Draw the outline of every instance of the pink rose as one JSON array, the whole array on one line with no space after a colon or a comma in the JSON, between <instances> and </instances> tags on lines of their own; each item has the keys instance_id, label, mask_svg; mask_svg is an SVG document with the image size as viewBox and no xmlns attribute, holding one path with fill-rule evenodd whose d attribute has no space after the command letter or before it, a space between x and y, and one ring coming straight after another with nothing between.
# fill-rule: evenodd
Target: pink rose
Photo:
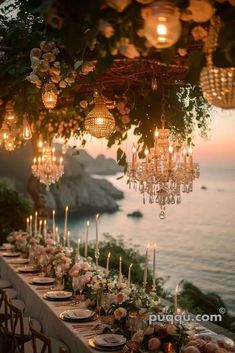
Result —
<instances>
[{"instance_id":1,"label":"pink rose","mask_svg":"<svg viewBox=\"0 0 235 353\"><path fill-rule=\"evenodd\" d=\"M108 22L107 22L102 19L100 19L99 24L99 30L106 38L110 38L112 37L114 33L114 29L112 25Z\"/></svg>"},{"instance_id":2,"label":"pink rose","mask_svg":"<svg viewBox=\"0 0 235 353\"><path fill-rule=\"evenodd\" d=\"M148 347L149 351L154 351L159 349L161 344L161 342L158 338L154 337L150 339L149 339L148 343Z\"/></svg>"},{"instance_id":3,"label":"pink rose","mask_svg":"<svg viewBox=\"0 0 235 353\"><path fill-rule=\"evenodd\" d=\"M119 48L120 53L124 56L130 59L132 59L136 58L140 56L140 54L134 44L127 43L122 45Z\"/></svg>"},{"instance_id":4,"label":"pink rose","mask_svg":"<svg viewBox=\"0 0 235 353\"><path fill-rule=\"evenodd\" d=\"M117 308L114 312L114 316L116 320L121 320L121 319L126 317L127 316L127 312L125 308L121 307Z\"/></svg>"},{"instance_id":5,"label":"pink rose","mask_svg":"<svg viewBox=\"0 0 235 353\"><path fill-rule=\"evenodd\" d=\"M106 0L107 5L112 8L114 9L118 12L122 12L131 2L131 0Z\"/></svg>"},{"instance_id":6,"label":"pink rose","mask_svg":"<svg viewBox=\"0 0 235 353\"><path fill-rule=\"evenodd\" d=\"M116 296L116 302L121 303L124 301L124 297L123 293L118 293Z\"/></svg>"},{"instance_id":7,"label":"pink rose","mask_svg":"<svg viewBox=\"0 0 235 353\"><path fill-rule=\"evenodd\" d=\"M177 332L176 326L172 324L172 326L171 324L167 325L166 330L166 331L168 335L172 335L172 336L176 335L176 330Z\"/></svg>"}]
</instances>

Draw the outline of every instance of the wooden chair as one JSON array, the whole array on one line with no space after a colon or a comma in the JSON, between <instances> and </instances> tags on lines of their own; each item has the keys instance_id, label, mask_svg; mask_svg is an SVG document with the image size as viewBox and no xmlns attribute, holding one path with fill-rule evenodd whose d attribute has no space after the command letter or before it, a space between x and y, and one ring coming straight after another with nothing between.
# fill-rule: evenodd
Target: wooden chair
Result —
<instances>
[{"instance_id":1,"label":"wooden chair","mask_svg":"<svg viewBox=\"0 0 235 353\"><path fill-rule=\"evenodd\" d=\"M32 320L30 318L29 321L29 326L31 331L32 337L32 341L26 343L25 346L25 353L68 353L68 350L66 346L61 342L53 338L49 338L44 334L36 329L34 324Z\"/></svg>"},{"instance_id":2,"label":"wooden chair","mask_svg":"<svg viewBox=\"0 0 235 353\"><path fill-rule=\"evenodd\" d=\"M9 317L11 317L7 320L6 327L6 333L8 337L11 351L14 352L17 350L21 353L24 353L24 346L25 342L31 340L32 336L29 326L29 318L27 317L23 317L23 314L21 310L14 305L8 300L6 301L7 305L7 316L9 313ZM40 323L37 320L33 319L31 320L34 322L34 326L40 331L41 327Z\"/></svg>"}]
</instances>

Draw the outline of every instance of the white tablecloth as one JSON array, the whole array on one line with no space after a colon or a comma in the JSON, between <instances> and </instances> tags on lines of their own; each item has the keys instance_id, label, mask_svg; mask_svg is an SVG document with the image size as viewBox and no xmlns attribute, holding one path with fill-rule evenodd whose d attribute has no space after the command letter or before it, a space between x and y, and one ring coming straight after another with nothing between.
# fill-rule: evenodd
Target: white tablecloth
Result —
<instances>
[{"instance_id":1,"label":"white tablecloth","mask_svg":"<svg viewBox=\"0 0 235 353\"><path fill-rule=\"evenodd\" d=\"M72 323L66 323L59 318L59 314L69 307L57 307L54 302L48 301L42 298L44 292L41 290L37 290L37 286L30 285L30 280L29 276L18 273L12 265L8 263L9 259L0 256L0 270L1 278L9 280L17 291L17 297L24 301L26 308L24 314L40 321L44 332L49 336L54 337L64 342L70 349L70 353L86 353L97 352L89 347L87 338L83 336L84 330L82 333L72 327Z\"/></svg>"}]
</instances>

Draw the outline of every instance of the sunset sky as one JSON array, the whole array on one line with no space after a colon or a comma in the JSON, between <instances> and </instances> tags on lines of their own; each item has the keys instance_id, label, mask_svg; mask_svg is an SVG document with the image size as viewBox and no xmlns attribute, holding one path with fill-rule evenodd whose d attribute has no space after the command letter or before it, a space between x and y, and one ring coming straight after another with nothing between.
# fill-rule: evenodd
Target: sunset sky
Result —
<instances>
[{"instance_id":1,"label":"sunset sky","mask_svg":"<svg viewBox=\"0 0 235 353\"><path fill-rule=\"evenodd\" d=\"M210 129L208 139L204 139L198 136L195 141L194 156L194 160L199 162L202 167L217 168L235 169L235 114L233 110L229 110L213 109L211 112L212 121L210 125ZM87 144L85 149L93 156L100 154L104 154L108 157L116 158L116 148L115 146L110 149L106 148L106 143L105 139L99 140L91 137ZM128 155L130 153L132 145L135 140L132 134L130 133L127 141L125 141L122 147ZM74 141L72 144L80 143Z\"/></svg>"}]
</instances>

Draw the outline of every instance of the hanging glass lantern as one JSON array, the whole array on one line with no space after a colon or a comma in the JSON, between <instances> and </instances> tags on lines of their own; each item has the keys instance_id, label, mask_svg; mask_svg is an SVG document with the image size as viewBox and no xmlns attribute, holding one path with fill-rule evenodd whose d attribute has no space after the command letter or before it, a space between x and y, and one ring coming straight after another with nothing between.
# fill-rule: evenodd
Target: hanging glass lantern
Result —
<instances>
[{"instance_id":1,"label":"hanging glass lantern","mask_svg":"<svg viewBox=\"0 0 235 353\"><path fill-rule=\"evenodd\" d=\"M218 44L218 38L222 24L220 18L215 16L211 20L207 42L205 44L205 49L207 64L202 70L200 76L200 83L202 90L204 96L209 103L217 107L224 109L231 109L235 108L235 67L218 67L214 65L213 58L213 53L216 49Z\"/></svg>"},{"instance_id":2,"label":"hanging glass lantern","mask_svg":"<svg viewBox=\"0 0 235 353\"><path fill-rule=\"evenodd\" d=\"M53 83L46 83L48 84L44 84L42 90L42 100L44 105L47 109L51 109L55 108L57 101L57 95L58 95L56 87Z\"/></svg>"},{"instance_id":3,"label":"hanging glass lantern","mask_svg":"<svg viewBox=\"0 0 235 353\"><path fill-rule=\"evenodd\" d=\"M113 132L115 125L115 120L112 114L107 108L104 97L98 94L96 94L94 107L87 116L85 120L85 129L93 136L97 138L101 138L111 136L109 135Z\"/></svg>"},{"instance_id":4,"label":"hanging glass lantern","mask_svg":"<svg viewBox=\"0 0 235 353\"><path fill-rule=\"evenodd\" d=\"M159 0L155 2L150 6L150 10L145 17L145 21L144 28L145 36L149 42L153 47L161 49L164 48L168 48L172 46L176 43L180 36L181 32L181 23L179 17L179 11L177 7L170 1Z\"/></svg>"},{"instance_id":5,"label":"hanging glass lantern","mask_svg":"<svg viewBox=\"0 0 235 353\"><path fill-rule=\"evenodd\" d=\"M26 118L24 118L23 121L23 126L22 131L23 129L22 133L24 141L25 140L30 140L32 137L32 133L31 128Z\"/></svg>"}]
</instances>

